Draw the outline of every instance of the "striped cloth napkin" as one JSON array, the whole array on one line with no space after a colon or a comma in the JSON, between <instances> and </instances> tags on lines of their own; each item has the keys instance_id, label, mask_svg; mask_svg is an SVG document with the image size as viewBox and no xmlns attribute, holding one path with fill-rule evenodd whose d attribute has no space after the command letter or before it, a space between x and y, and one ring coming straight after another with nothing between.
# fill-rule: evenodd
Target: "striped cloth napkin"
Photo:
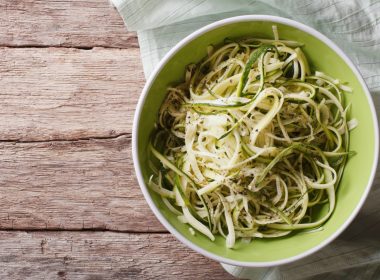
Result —
<instances>
[{"instance_id":1,"label":"striped cloth napkin","mask_svg":"<svg viewBox=\"0 0 380 280\"><path fill-rule=\"evenodd\" d=\"M234 16L250 14L264 14L281 16L299 21L315 28L334 41L354 62L362 74L372 94L380 93L380 1L362 0L256 0L160 0L110 0L118 10L129 31L137 31L145 75L147 78L163 56L179 41L197 29L215 21ZM290 264L277 267L262 269L250 269L221 264L225 269L235 276L246 279L258 279L265 280L306 279L310 280L325 279L329 280L336 279L354 280L380 279L380 202L380 186L376 181L364 207L353 223L340 237L327 247L312 255L299 261ZM375 96L375 102L380 100Z\"/></svg>"}]
</instances>

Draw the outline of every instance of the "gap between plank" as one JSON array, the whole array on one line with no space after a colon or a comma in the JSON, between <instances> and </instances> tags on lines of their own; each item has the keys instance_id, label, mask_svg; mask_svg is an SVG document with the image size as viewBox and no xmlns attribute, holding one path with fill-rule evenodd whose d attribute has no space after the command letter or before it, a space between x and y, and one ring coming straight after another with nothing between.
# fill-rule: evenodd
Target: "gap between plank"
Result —
<instances>
[{"instance_id":1,"label":"gap between plank","mask_svg":"<svg viewBox=\"0 0 380 280\"><path fill-rule=\"evenodd\" d=\"M118 49L122 50L129 49L139 49L139 46L133 46L133 45L126 47L121 47L105 46L101 45L85 46L75 46L55 45L37 45L39 44L33 45L28 45L30 44L22 45L8 45L0 44L0 48L12 48L16 49L31 48L31 49L36 48L40 49L51 48L73 49L86 50L93 50L94 48L98 48L116 50Z\"/></svg>"},{"instance_id":2,"label":"gap between plank","mask_svg":"<svg viewBox=\"0 0 380 280\"><path fill-rule=\"evenodd\" d=\"M100 136L88 137L68 139L59 138L55 139L41 140L27 140L9 139L11 140L4 139L0 139L0 143L13 143L17 144L20 143L27 144L40 143L61 142L67 142L84 141L97 140L101 140L116 139L120 137L125 136L128 138L132 138L132 134L130 132L126 132L124 133L120 133L115 135L109 136Z\"/></svg>"},{"instance_id":3,"label":"gap between plank","mask_svg":"<svg viewBox=\"0 0 380 280\"><path fill-rule=\"evenodd\" d=\"M116 233L137 234L170 234L170 232L162 230L163 231L146 231L116 230L98 228L94 228L86 229L88 228L82 229L52 229L40 228L38 229L0 229L0 232L10 231L15 232L67 232L111 232Z\"/></svg>"}]
</instances>

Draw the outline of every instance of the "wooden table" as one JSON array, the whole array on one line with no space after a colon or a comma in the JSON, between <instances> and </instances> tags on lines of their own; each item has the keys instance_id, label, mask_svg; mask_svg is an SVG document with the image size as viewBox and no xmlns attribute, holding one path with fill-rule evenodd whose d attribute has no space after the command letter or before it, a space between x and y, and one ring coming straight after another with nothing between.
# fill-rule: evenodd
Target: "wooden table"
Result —
<instances>
[{"instance_id":1,"label":"wooden table","mask_svg":"<svg viewBox=\"0 0 380 280\"><path fill-rule=\"evenodd\" d=\"M131 155L131 129L134 110L144 83L144 79L136 34L126 30L116 10L105 0L2 0L0 4L0 244L0 279L227 279L231 278L218 264L190 250L171 236L156 219L145 201L136 182Z\"/></svg>"}]
</instances>

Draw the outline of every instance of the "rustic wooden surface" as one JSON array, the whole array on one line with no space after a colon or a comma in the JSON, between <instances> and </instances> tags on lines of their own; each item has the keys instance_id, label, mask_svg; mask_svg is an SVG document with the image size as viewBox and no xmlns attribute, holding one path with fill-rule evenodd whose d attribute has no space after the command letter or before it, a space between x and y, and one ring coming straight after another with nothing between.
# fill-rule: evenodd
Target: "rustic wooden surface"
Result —
<instances>
[{"instance_id":1,"label":"rustic wooden surface","mask_svg":"<svg viewBox=\"0 0 380 280\"><path fill-rule=\"evenodd\" d=\"M95 232L91 231L73 232L62 231L56 232L35 232L1 231L0 236L0 260L1 264L0 271L0 279L34 279L116 279L206 279L213 280L230 278L220 267L217 263L195 254L168 234L131 234L108 232Z\"/></svg>"},{"instance_id":2,"label":"rustic wooden surface","mask_svg":"<svg viewBox=\"0 0 380 280\"><path fill-rule=\"evenodd\" d=\"M140 191L135 178L131 156L131 129L133 112L144 82L136 34L125 29L122 19L107 0L5 0L0 2L0 244L0 279L228 279L232 278L216 262L209 260L185 247L166 232L149 209Z\"/></svg>"}]
</instances>

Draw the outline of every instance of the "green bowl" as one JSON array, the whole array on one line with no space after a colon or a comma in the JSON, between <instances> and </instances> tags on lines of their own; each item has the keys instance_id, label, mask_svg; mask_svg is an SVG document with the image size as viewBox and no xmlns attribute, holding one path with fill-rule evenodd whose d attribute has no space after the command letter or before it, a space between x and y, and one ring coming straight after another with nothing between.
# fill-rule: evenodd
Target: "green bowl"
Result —
<instances>
[{"instance_id":1,"label":"green bowl","mask_svg":"<svg viewBox=\"0 0 380 280\"><path fill-rule=\"evenodd\" d=\"M373 102L366 86L360 74L348 57L332 42L322 34L311 28L300 23L284 18L269 16L240 16L223 20L209 25L191 34L176 45L161 61L146 83L139 101L135 115L132 140L134 165L141 189L150 207L162 224L178 239L199 253L223 263L240 266L256 267L275 266L300 259L322 248L338 236L352 221L362 206L367 196L373 181L378 159L378 125ZM357 152L348 162L345 168L344 174L337 192L337 203L333 215L323 226L323 230L310 233L295 232L288 236L275 239L256 239L248 245L238 241L233 249L227 249L223 238L219 237L213 242L201 234L191 235L187 225L181 223L175 215L171 213L161 201L160 197L148 189L147 182L151 173L148 166L148 145L150 133L153 129L159 108L166 94L167 87L183 80L186 65L200 61L206 54L207 45L221 43L226 37L230 38L248 36L266 38L272 38L272 28L273 24L277 25L281 39L294 40L305 43L304 50L311 63L313 70L317 69L348 83L353 89L353 94L346 94L346 101L353 104L348 119L356 117L360 125L351 132L350 150Z\"/></svg>"}]
</instances>

